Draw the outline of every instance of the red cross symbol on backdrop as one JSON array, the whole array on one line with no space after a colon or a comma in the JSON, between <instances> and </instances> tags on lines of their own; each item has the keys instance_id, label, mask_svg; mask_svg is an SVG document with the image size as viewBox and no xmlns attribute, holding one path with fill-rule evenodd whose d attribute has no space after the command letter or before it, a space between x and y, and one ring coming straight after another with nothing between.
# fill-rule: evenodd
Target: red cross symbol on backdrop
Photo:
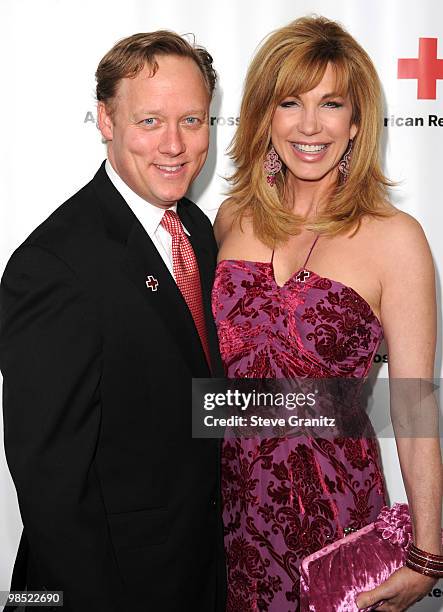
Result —
<instances>
[{"instance_id":1,"label":"red cross symbol on backdrop","mask_svg":"<svg viewBox=\"0 0 443 612\"><path fill-rule=\"evenodd\" d=\"M398 59L398 78L403 79L418 79L417 99L436 99L436 83L437 79L443 79L443 59L437 59L437 38L419 38L419 55L418 59Z\"/></svg>"}]
</instances>

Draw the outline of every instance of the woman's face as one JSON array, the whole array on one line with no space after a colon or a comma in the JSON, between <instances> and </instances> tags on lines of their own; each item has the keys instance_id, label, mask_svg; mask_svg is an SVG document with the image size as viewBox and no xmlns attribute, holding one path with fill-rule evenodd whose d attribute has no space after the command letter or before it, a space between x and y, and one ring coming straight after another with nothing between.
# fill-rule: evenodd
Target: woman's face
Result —
<instances>
[{"instance_id":1,"label":"woman's face","mask_svg":"<svg viewBox=\"0 0 443 612\"><path fill-rule=\"evenodd\" d=\"M335 71L329 63L320 83L313 89L296 97L285 98L278 106L273 117L271 135L273 144L280 158L287 168L287 181L305 181L330 182L336 179L339 163L348 145L349 140L355 137L358 128L351 123L352 109L349 97L339 96L335 90Z\"/></svg>"}]
</instances>

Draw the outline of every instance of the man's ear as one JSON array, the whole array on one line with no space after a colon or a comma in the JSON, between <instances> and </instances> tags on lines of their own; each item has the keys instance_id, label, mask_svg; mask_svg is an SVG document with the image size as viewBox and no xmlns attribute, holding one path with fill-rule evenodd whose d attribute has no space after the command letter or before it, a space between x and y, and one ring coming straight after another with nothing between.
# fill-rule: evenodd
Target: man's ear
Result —
<instances>
[{"instance_id":1,"label":"man's ear","mask_svg":"<svg viewBox=\"0 0 443 612\"><path fill-rule=\"evenodd\" d=\"M99 101L97 107L97 124L100 131L105 141L112 141L113 137L113 124L111 116L109 110L104 102Z\"/></svg>"}]
</instances>

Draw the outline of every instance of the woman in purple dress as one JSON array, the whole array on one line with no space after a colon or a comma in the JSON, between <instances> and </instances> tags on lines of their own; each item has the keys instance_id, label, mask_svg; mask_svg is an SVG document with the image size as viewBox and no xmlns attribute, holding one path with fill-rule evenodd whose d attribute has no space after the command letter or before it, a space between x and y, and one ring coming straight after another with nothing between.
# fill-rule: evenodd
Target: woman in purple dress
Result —
<instances>
[{"instance_id":1,"label":"woman in purple dress","mask_svg":"<svg viewBox=\"0 0 443 612\"><path fill-rule=\"evenodd\" d=\"M231 151L236 166L230 196L221 206L215 225L220 251L212 302L227 376L231 378L366 378L382 337L388 342L390 378L432 378L435 346L435 294L433 264L421 226L412 217L395 209L388 201L386 180L379 163L379 139L382 122L380 84L371 60L354 39L337 24L322 18L302 18L273 33L258 51L247 74L238 130ZM303 557L374 520L387 498L376 443L373 438L291 436L271 438L226 438L223 444L222 479L228 579L228 612L293 612L299 609L299 567ZM413 521L416 546L441 556L440 531L441 509L441 460L438 439L397 439L398 450ZM360 608L384 599L388 600L378 610L404 610L428 592L436 580L404 567L378 588L358 597Z\"/></svg>"}]
</instances>

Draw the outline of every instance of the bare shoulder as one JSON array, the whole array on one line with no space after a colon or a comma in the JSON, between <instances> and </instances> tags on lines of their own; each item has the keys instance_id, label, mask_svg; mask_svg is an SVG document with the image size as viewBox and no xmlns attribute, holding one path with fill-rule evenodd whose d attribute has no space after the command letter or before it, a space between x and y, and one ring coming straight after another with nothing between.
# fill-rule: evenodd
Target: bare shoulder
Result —
<instances>
[{"instance_id":1,"label":"bare shoulder","mask_svg":"<svg viewBox=\"0 0 443 612\"><path fill-rule=\"evenodd\" d=\"M432 255L423 229L419 221L409 214L390 205L391 215L384 217L372 217L367 224L367 232L383 263L381 267L385 274L398 274L402 272L412 273L414 271L429 272L433 271Z\"/></svg>"},{"instance_id":2,"label":"bare shoulder","mask_svg":"<svg viewBox=\"0 0 443 612\"><path fill-rule=\"evenodd\" d=\"M423 249L427 250L429 249L426 237L423 228L417 219L411 215L405 212L392 207L392 215L385 217L376 219L374 225L374 229L380 236L385 248L390 250L395 249L396 254L402 254L406 256L410 253Z\"/></svg>"},{"instance_id":3,"label":"bare shoulder","mask_svg":"<svg viewBox=\"0 0 443 612\"><path fill-rule=\"evenodd\" d=\"M232 228L235 223L235 205L232 198L228 198L222 202L218 210L214 223L214 233L218 244L221 244L225 236Z\"/></svg>"},{"instance_id":4,"label":"bare shoulder","mask_svg":"<svg viewBox=\"0 0 443 612\"><path fill-rule=\"evenodd\" d=\"M222 202L218 210L214 223L214 232L219 248L224 243L227 237L233 237L240 233L247 232L251 224L250 220L247 214L243 215L240 223L237 204L234 199L228 198Z\"/></svg>"}]
</instances>

